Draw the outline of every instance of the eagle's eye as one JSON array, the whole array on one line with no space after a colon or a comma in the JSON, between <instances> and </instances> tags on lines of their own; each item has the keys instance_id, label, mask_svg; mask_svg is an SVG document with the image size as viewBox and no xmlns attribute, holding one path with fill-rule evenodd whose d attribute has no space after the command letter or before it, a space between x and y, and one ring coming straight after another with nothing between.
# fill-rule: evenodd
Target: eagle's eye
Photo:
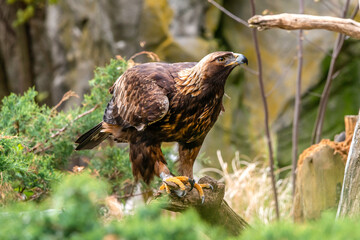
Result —
<instances>
[{"instance_id":1,"label":"eagle's eye","mask_svg":"<svg viewBox=\"0 0 360 240\"><path fill-rule=\"evenodd\" d=\"M225 59L224 57L218 57L217 60L218 62L222 62L226 60Z\"/></svg>"}]
</instances>

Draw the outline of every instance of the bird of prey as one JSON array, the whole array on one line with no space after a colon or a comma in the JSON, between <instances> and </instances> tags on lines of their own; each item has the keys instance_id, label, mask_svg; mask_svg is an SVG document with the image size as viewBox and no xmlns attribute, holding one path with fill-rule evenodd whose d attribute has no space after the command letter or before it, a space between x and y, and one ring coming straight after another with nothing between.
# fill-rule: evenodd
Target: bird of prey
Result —
<instances>
[{"instance_id":1,"label":"bird of prey","mask_svg":"<svg viewBox=\"0 0 360 240\"><path fill-rule=\"evenodd\" d=\"M224 94L224 87L227 77L235 67L249 61L243 54L221 51L208 54L198 62L165 63L155 62L140 64L128 69L120 76L109 90L112 96L104 112L103 121L77 139L78 146L75 150L92 149L111 135L116 142L129 142L129 154L135 179L142 179L148 184L155 175L163 179L163 184L160 188L170 192L167 182L174 182L180 188L175 192L180 196L186 195L185 185L191 185L191 190L194 186L199 192L203 203L204 195L202 188L211 186L204 184L197 184L193 179L193 165L205 138L207 134L214 124L223 108L222 101ZM174 176L169 170L161 149L162 142L177 142L179 151L178 168L179 176Z\"/></svg>"}]
</instances>

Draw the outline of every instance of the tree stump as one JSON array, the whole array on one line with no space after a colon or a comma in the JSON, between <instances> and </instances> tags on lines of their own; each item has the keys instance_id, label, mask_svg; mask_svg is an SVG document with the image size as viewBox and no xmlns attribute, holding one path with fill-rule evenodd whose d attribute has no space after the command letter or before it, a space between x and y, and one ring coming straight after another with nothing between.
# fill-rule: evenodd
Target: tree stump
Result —
<instances>
[{"instance_id":1,"label":"tree stump","mask_svg":"<svg viewBox=\"0 0 360 240\"><path fill-rule=\"evenodd\" d=\"M351 144L347 161L345 169L345 173L340 200L338 208L337 217L352 216L358 216L360 212L360 121L360 117L359 117L355 128Z\"/></svg>"},{"instance_id":2,"label":"tree stump","mask_svg":"<svg viewBox=\"0 0 360 240\"><path fill-rule=\"evenodd\" d=\"M202 204L198 193L195 189L190 192L189 191L185 197L179 197L174 194L169 194L169 200L168 204L165 209L176 212L181 212L191 207L195 209L199 214L201 218L212 225L220 226L224 228L233 235L239 235L245 228L250 227L248 223L236 213L232 210L224 199L225 189L225 185L216 181L212 177L205 176L199 180L199 183L208 183L213 186L213 190L209 189L204 189L205 196L205 200L203 204Z\"/></svg>"},{"instance_id":3,"label":"tree stump","mask_svg":"<svg viewBox=\"0 0 360 240\"><path fill-rule=\"evenodd\" d=\"M325 143L320 142L321 145L312 152L308 154L298 166L297 186L294 201L294 220L299 222L304 220L315 219L320 217L322 211L330 208L334 208L337 206L343 178L344 167L343 159L341 155L335 152L333 148Z\"/></svg>"},{"instance_id":4,"label":"tree stump","mask_svg":"<svg viewBox=\"0 0 360 240\"><path fill-rule=\"evenodd\" d=\"M318 144L313 145L304 151L300 156L298 162L296 188L294 199L294 206L293 210L294 220L298 222L304 220L315 219L320 217L322 211L333 208L336 209L339 202L344 173L345 165L348 154L357 116L345 116L345 141L341 142L334 142L327 139L324 139Z\"/></svg>"}]
</instances>

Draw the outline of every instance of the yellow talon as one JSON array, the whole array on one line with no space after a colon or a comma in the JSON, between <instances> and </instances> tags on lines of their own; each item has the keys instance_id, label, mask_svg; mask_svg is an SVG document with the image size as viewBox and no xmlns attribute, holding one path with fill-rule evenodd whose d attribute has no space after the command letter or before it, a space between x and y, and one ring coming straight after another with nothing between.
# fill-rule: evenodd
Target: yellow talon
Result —
<instances>
[{"instance_id":1,"label":"yellow talon","mask_svg":"<svg viewBox=\"0 0 360 240\"><path fill-rule=\"evenodd\" d=\"M163 180L163 184L160 186L159 190L161 191L165 189L168 194L171 192L169 187L167 183L168 182L172 182L179 186L179 189L185 194L186 194L185 190L186 190L185 184L188 184L189 182L189 178L185 176L178 176L176 177L169 177ZM183 196L182 194L181 196Z\"/></svg>"},{"instance_id":2,"label":"yellow talon","mask_svg":"<svg viewBox=\"0 0 360 240\"><path fill-rule=\"evenodd\" d=\"M194 185L194 189L195 187L199 193L199 195L202 201L202 205L204 202L205 198L203 188L209 188L213 189L212 185L208 184L201 184L195 183Z\"/></svg>"},{"instance_id":3,"label":"yellow talon","mask_svg":"<svg viewBox=\"0 0 360 240\"><path fill-rule=\"evenodd\" d=\"M186 189L184 183L182 182L183 178L184 177L171 177L164 180L166 183L167 181L169 182L173 182L178 185L180 189L184 191Z\"/></svg>"},{"instance_id":4,"label":"yellow talon","mask_svg":"<svg viewBox=\"0 0 360 240\"><path fill-rule=\"evenodd\" d=\"M186 193L186 189L185 185L190 186L190 192L193 187L196 188L199 193L202 203L204 203L205 198L203 188L209 188L213 189L213 187L209 184L201 184L195 183L195 181L186 176L178 176L176 177L170 177L163 179L163 183L160 187L159 190L161 191L165 189L168 194L172 193L171 192L170 188L167 183L168 182L172 182L176 184L179 188L179 190L173 190L178 196L183 197ZM176 191L181 191L181 193L180 194Z\"/></svg>"},{"instance_id":5,"label":"yellow talon","mask_svg":"<svg viewBox=\"0 0 360 240\"><path fill-rule=\"evenodd\" d=\"M168 194L170 194L170 190L168 186L167 187L167 183L166 185L165 183L161 185L159 189L161 191L165 189Z\"/></svg>"}]
</instances>

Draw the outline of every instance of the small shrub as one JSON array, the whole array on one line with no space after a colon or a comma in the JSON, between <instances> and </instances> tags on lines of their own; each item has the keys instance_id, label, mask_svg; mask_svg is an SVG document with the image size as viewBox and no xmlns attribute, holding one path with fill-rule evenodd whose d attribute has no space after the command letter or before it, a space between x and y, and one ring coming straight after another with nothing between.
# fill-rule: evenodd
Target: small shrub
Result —
<instances>
[{"instance_id":1,"label":"small shrub","mask_svg":"<svg viewBox=\"0 0 360 240\"><path fill-rule=\"evenodd\" d=\"M61 182L57 185L51 198L41 203L36 205L32 203L18 203L14 206L5 208L0 214L0 222L4 223L0 229L0 239L102 239L107 236L112 236L116 239L204 239L204 238L217 239L225 236L222 232L217 229L211 228L202 222L194 211L189 211L174 218L168 214L163 214L163 210L161 210L161 203L155 204L138 209L133 216L126 217L120 221L112 221L105 223L101 217L100 205L101 199L104 199L108 191L108 185L96 178L87 174L65 176Z\"/></svg>"},{"instance_id":2,"label":"small shrub","mask_svg":"<svg viewBox=\"0 0 360 240\"><path fill-rule=\"evenodd\" d=\"M67 170L69 162L73 159L78 158L82 155L86 155L86 152L74 152L74 142L79 135L101 121L104 108L111 97L107 90L127 67L126 61L113 59L108 66L96 69L94 79L90 81L91 90L89 94L84 96L83 106L79 107L74 107L65 112L43 105L39 106L36 101L38 93L32 88L22 95L11 94L3 99L0 112L0 164L1 186L12 186L13 194L7 189L7 195L16 196L10 199L16 200L17 198L38 199L50 190L50 184L59 180L61 175ZM117 175L117 184L126 178L132 179L130 165L126 151L115 148L102 148L96 156L93 170L99 170L102 177L106 177ZM0 207L11 198L0 197ZM94 106L99 106L96 110L82 117L82 114L94 108ZM110 165L117 166L110 169ZM95 156L94 152L88 155Z\"/></svg>"},{"instance_id":3,"label":"small shrub","mask_svg":"<svg viewBox=\"0 0 360 240\"><path fill-rule=\"evenodd\" d=\"M360 239L360 230L356 227L358 224L358 219L343 219L335 220L335 213L325 213L319 220L302 224L298 223L292 223L289 221L275 222L268 225L258 225L251 229L246 230L242 236L238 239L245 240L275 240L282 239L305 240L316 240L320 239L335 240L344 239L351 240Z\"/></svg>"}]
</instances>

